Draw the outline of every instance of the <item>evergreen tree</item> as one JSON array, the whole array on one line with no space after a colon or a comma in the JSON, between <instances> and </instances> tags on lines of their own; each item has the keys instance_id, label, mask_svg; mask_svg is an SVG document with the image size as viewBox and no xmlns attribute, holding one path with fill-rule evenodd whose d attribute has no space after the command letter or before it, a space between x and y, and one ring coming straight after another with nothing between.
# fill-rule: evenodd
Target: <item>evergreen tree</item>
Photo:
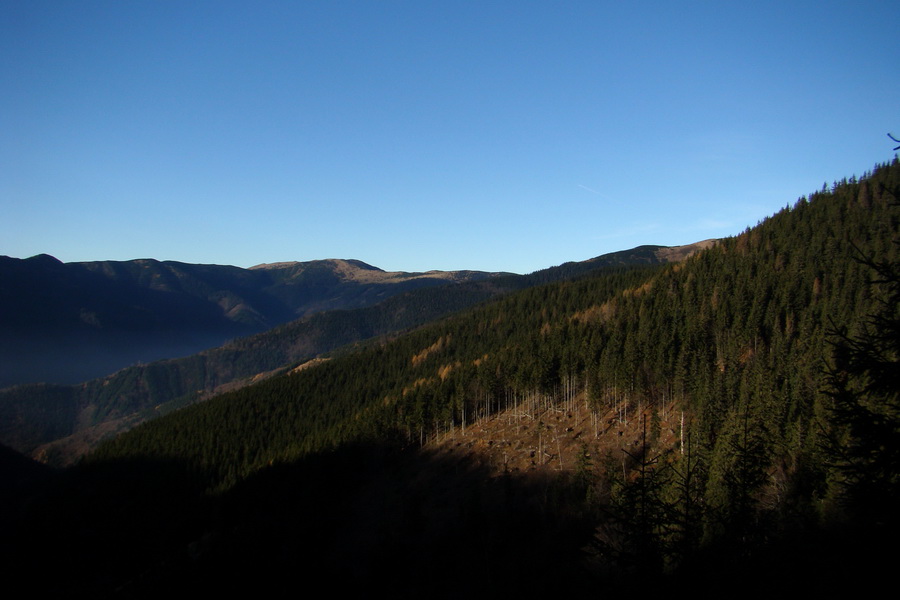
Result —
<instances>
[{"instance_id":1,"label":"evergreen tree","mask_svg":"<svg viewBox=\"0 0 900 600\"><path fill-rule=\"evenodd\" d=\"M851 335L843 328L833 330L834 360L827 373L830 395L833 401L831 416L836 429L831 446L832 455L842 479L841 498L852 515L874 521L898 523L896 508L900 499L900 263L889 261L876 262L863 260L878 276L873 282L884 290L878 310L867 318L857 335Z\"/></svg>"}]
</instances>

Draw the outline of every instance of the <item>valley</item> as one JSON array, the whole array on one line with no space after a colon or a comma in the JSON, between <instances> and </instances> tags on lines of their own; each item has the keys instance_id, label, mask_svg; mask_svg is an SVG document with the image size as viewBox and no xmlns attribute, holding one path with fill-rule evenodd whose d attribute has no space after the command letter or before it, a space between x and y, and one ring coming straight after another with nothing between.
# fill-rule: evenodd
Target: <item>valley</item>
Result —
<instances>
[{"instance_id":1,"label":"valley","mask_svg":"<svg viewBox=\"0 0 900 600\"><path fill-rule=\"evenodd\" d=\"M247 269L218 265L199 265L148 259L75 263L63 263L45 254L23 259L0 257L0 279L5 283L0 295L0 387L29 383L74 384L136 364L185 356L219 346L230 340L255 334L303 317L330 310L349 310L371 306L397 294L449 283L474 282L498 277L504 274L476 272L389 273L360 261L328 260L267 264Z\"/></svg>"}]
</instances>

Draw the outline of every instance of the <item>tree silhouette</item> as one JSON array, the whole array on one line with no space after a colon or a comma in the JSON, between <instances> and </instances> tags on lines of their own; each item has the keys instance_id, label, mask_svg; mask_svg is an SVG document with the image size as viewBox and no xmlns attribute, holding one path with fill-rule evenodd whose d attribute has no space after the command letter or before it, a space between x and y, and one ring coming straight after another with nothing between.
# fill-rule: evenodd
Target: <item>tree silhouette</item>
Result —
<instances>
[{"instance_id":1,"label":"tree silhouette","mask_svg":"<svg viewBox=\"0 0 900 600\"><path fill-rule=\"evenodd\" d=\"M858 335L850 335L845 328L832 328L834 354L833 363L827 370L828 394L833 400L831 414L836 430L832 438L831 451L834 462L842 478L841 498L852 515L876 522L891 521L898 524L896 508L900 499L900 266L896 262L859 259L876 273L873 283L882 290L878 309L865 320Z\"/></svg>"}]
</instances>

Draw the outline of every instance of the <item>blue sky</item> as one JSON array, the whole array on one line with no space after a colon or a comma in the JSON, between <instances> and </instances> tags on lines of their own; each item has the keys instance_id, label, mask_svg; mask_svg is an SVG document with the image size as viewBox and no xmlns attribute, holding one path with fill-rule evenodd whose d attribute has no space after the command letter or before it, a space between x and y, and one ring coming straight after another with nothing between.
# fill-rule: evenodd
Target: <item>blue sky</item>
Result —
<instances>
[{"instance_id":1,"label":"blue sky","mask_svg":"<svg viewBox=\"0 0 900 600\"><path fill-rule=\"evenodd\" d=\"M22 258L46 252L64 261L149 258L244 266L279 261L353 257L388 270L473 269L524 272L644 244L675 245L736 234L825 183L864 172L894 156L886 132L900 135L900 4L894 2L375 2L5 1L0 4L0 254Z\"/></svg>"}]
</instances>

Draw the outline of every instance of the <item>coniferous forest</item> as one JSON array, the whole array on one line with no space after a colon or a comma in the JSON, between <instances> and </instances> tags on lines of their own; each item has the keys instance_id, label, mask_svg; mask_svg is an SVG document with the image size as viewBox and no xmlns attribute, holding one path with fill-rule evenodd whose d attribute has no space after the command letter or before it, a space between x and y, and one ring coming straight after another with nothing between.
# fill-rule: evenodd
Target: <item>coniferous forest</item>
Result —
<instances>
[{"instance_id":1,"label":"coniferous forest","mask_svg":"<svg viewBox=\"0 0 900 600\"><path fill-rule=\"evenodd\" d=\"M878 550L897 533L900 484L900 164L896 159L867 173L827 185L741 233L678 263L606 267L505 295L417 328L357 344L310 368L290 372L163 416L105 443L78 465L59 472L19 466L2 496L5 566L38 592L72 591L140 598L172 589L298 591L319 583L334 591L388 591L400 597L632 590L638 593L686 586L701 594L764 591L775 585L800 590L862 589L885 579L891 556ZM476 423L518 419L542 437L534 469L510 468L508 463L451 460L440 448L452 435L478 435ZM593 427L553 427L549 415L586 419ZM563 463L562 443L579 445L576 459Z\"/></svg>"}]
</instances>

